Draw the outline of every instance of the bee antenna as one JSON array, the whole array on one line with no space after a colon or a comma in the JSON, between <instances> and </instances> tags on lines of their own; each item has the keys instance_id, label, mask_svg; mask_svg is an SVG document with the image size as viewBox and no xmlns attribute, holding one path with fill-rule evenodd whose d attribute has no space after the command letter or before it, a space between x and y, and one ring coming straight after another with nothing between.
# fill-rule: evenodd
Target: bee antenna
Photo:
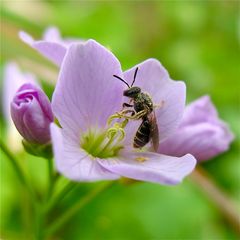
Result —
<instances>
[{"instance_id":1,"label":"bee antenna","mask_svg":"<svg viewBox=\"0 0 240 240\"><path fill-rule=\"evenodd\" d=\"M114 77L125 83L128 87L129 88L130 88L129 84L124 80L118 76L117 75L113 75L113 77Z\"/></svg>"},{"instance_id":2,"label":"bee antenna","mask_svg":"<svg viewBox=\"0 0 240 240\"><path fill-rule=\"evenodd\" d=\"M132 83L131 86L132 87L135 82L137 74L139 68L137 67L134 74L134 78Z\"/></svg>"}]
</instances>

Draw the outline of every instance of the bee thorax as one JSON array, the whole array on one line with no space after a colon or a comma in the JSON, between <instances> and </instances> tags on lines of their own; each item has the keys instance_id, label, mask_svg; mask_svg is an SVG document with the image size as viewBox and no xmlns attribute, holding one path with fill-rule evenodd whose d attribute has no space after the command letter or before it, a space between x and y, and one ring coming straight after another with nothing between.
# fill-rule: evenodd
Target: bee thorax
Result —
<instances>
[{"instance_id":1,"label":"bee thorax","mask_svg":"<svg viewBox=\"0 0 240 240\"><path fill-rule=\"evenodd\" d=\"M148 94L144 93L140 93L134 100L134 108L136 112L137 112L147 109L150 113L153 109L153 104L152 100Z\"/></svg>"}]
</instances>

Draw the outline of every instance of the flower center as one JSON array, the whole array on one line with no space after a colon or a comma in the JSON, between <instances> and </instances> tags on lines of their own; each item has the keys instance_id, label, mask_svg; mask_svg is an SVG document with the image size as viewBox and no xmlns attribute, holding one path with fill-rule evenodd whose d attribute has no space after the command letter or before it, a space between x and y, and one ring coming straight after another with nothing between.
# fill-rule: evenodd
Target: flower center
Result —
<instances>
[{"instance_id":1,"label":"flower center","mask_svg":"<svg viewBox=\"0 0 240 240\"><path fill-rule=\"evenodd\" d=\"M120 123L116 123L111 127L104 131L89 130L87 133L82 136L80 143L81 147L87 152L94 157L103 158L108 158L117 156L119 152L123 147L122 143L121 143L125 135L124 128L127 124L127 120L124 120L124 121Z\"/></svg>"}]
</instances>

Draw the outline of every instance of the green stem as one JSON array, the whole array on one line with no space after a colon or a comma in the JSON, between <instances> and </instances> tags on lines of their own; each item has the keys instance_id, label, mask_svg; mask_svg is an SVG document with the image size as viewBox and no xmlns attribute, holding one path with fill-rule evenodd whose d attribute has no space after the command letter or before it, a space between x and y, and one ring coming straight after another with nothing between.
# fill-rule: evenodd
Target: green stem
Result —
<instances>
[{"instance_id":1,"label":"green stem","mask_svg":"<svg viewBox=\"0 0 240 240\"><path fill-rule=\"evenodd\" d=\"M237 233L240 234L240 220L237 208L235 204L232 199L230 199L228 195L218 186L207 172L202 167L198 166L194 172L191 175L192 180L199 185L201 189L208 197L219 210Z\"/></svg>"},{"instance_id":2,"label":"green stem","mask_svg":"<svg viewBox=\"0 0 240 240\"><path fill-rule=\"evenodd\" d=\"M44 228L43 223L44 225L44 219L47 214L51 211L53 207L61 201L72 189L78 185L77 183L73 182L69 182L69 183L65 185L65 186L61 191L56 197L52 196L52 194L49 196L48 201L43 207L40 211L38 211L36 222L36 239L40 240L44 238L43 230ZM53 188L54 190L54 185L57 179L59 175L50 175L53 176L53 182L54 180Z\"/></svg>"},{"instance_id":3,"label":"green stem","mask_svg":"<svg viewBox=\"0 0 240 240\"><path fill-rule=\"evenodd\" d=\"M55 180L54 172L53 161L52 159L46 159L48 166L48 173L49 183L48 190L46 198L47 201L51 196L54 188Z\"/></svg>"},{"instance_id":4,"label":"green stem","mask_svg":"<svg viewBox=\"0 0 240 240\"><path fill-rule=\"evenodd\" d=\"M51 235L59 229L68 221L80 210L97 196L101 193L110 188L114 183L112 180L111 182L107 182L106 184L100 186L89 193L85 196L79 201L77 202L70 208L61 216L51 225L50 226L45 233L47 237Z\"/></svg>"},{"instance_id":5,"label":"green stem","mask_svg":"<svg viewBox=\"0 0 240 240\"><path fill-rule=\"evenodd\" d=\"M42 209L39 205L39 207L40 208L36 209L36 221L35 236L36 240L42 240L43 238L43 230L44 218L42 210Z\"/></svg>"},{"instance_id":6,"label":"green stem","mask_svg":"<svg viewBox=\"0 0 240 240\"><path fill-rule=\"evenodd\" d=\"M17 160L4 143L0 140L0 146L2 150L7 157L10 161L19 179L19 180L22 184L28 190L29 194L32 198L33 199L33 203L35 204L35 200L37 200L37 198L32 188L29 184L26 178L25 177L23 172L20 166L19 165Z\"/></svg>"},{"instance_id":7,"label":"green stem","mask_svg":"<svg viewBox=\"0 0 240 240\"><path fill-rule=\"evenodd\" d=\"M74 182L69 182L69 183L65 185L65 186L61 191L56 197L51 198L47 205L45 207L44 212L46 213L50 211L51 211L52 208L57 204L71 191L77 186L78 186L78 183Z\"/></svg>"},{"instance_id":8,"label":"green stem","mask_svg":"<svg viewBox=\"0 0 240 240\"><path fill-rule=\"evenodd\" d=\"M59 176L54 170L53 159L51 158L47 158L49 159L46 159L48 167L48 178L49 182L47 191L46 196L46 200L45 204L42 205L44 206L39 206L37 210L36 208L36 223L35 236L37 240L41 240L44 239L44 230L43 232L45 222L45 218L48 211L46 210L46 206L48 206L48 205L54 190L56 182Z\"/></svg>"}]
</instances>

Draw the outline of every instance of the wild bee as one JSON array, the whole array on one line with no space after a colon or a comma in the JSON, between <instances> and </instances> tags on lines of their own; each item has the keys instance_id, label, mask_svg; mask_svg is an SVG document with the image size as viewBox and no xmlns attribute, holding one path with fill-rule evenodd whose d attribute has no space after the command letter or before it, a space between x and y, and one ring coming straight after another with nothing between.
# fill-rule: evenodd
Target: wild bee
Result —
<instances>
[{"instance_id":1,"label":"wild bee","mask_svg":"<svg viewBox=\"0 0 240 240\"><path fill-rule=\"evenodd\" d=\"M134 148L141 148L147 144L151 139L154 150L157 151L159 146L159 132L156 119L154 110L154 106L151 97L146 93L142 92L141 88L133 85L135 82L138 70L138 68L136 68L131 86L124 80L116 75L112 75L116 78L123 82L128 86L128 90L124 90L123 95L131 99L129 103L123 103L123 111L117 113L121 119L122 118L137 120L142 119L142 122L139 127L135 135L133 145ZM124 109L126 107L133 107L135 110L129 109Z\"/></svg>"}]
</instances>

